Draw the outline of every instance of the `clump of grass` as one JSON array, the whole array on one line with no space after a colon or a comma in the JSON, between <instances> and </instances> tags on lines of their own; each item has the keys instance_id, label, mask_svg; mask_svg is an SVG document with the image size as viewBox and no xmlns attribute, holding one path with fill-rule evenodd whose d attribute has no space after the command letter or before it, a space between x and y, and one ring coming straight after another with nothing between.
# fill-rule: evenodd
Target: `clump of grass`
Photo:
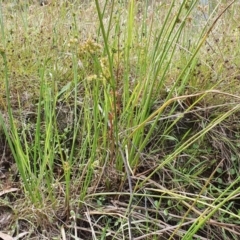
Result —
<instances>
[{"instance_id":1,"label":"clump of grass","mask_svg":"<svg viewBox=\"0 0 240 240\"><path fill-rule=\"evenodd\" d=\"M239 129L237 125L237 118L239 111L237 55L233 55L229 42L237 44L234 37L229 40L222 31L232 31L236 36L236 14L231 4L218 3L208 13L206 6L200 6L198 1L173 1L166 3L155 1L138 2L104 1L95 0L83 7L75 2L66 4L62 0L43 7L34 5L34 10L30 5L10 14L15 24L11 24L2 7L1 32L2 39L3 79L0 90L5 94L1 98L1 124L19 173L14 184L21 188L19 204L26 206L22 212L17 212L17 218L23 220L22 226L27 223L34 224L32 237L40 231L42 235L49 238L122 239L156 239L160 238L173 239L225 239L238 237L238 174ZM43 231L49 228L54 232L51 236ZM3 204L12 204L14 195ZM232 18L232 26L227 25L226 19ZM226 75L231 83L226 85Z\"/></svg>"}]
</instances>

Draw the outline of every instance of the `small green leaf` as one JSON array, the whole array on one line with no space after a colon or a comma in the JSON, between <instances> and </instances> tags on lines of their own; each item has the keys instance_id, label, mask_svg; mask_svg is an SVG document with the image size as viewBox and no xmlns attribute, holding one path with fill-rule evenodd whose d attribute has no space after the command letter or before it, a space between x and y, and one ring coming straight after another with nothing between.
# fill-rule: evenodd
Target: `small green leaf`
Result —
<instances>
[{"instance_id":1,"label":"small green leaf","mask_svg":"<svg viewBox=\"0 0 240 240\"><path fill-rule=\"evenodd\" d=\"M155 200L154 202L154 206L158 208L159 206L159 201Z\"/></svg>"},{"instance_id":2,"label":"small green leaf","mask_svg":"<svg viewBox=\"0 0 240 240\"><path fill-rule=\"evenodd\" d=\"M163 212L166 217L168 214L168 210L166 209L165 208Z\"/></svg>"},{"instance_id":3,"label":"small green leaf","mask_svg":"<svg viewBox=\"0 0 240 240\"><path fill-rule=\"evenodd\" d=\"M199 147L199 145L195 143L194 142L193 147L194 149L198 149Z\"/></svg>"},{"instance_id":4,"label":"small green leaf","mask_svg":"<svg viewBox=\"0 0 240 240\"><path fill-rule=\"evenodd\" d=\"M230 169L229 173L231 174L229 175L234 175L236 173L235 169L231 168L233 169Z\"/></svg>"},{"instance_id":5,"label":"small green leaf","mask_svg":"<svg viewBox=\"0 0 240 240\"><path fill-rule=\"evenodd\" d=\"M222 184L223 182L221 178L219 178L217 179L218 183Z\"/></svg>"},{"instance_id":6,"label":"small green leaf","mask_svg":"<svg viewBox=\"0 0 240 240\"><path fill-rule=\"evenodd\" d=\"M183 206L179 205L177 205L177 209L181 211L183 210Z\"/></svg>"}]
</instances>

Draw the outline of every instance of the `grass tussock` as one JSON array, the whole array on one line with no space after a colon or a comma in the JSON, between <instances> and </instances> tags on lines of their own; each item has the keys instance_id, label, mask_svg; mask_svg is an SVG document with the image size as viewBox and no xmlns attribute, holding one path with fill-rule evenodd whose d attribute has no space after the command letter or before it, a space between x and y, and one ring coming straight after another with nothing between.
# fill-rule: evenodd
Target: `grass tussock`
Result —
<instances>
[{"instance_id":1,"label":"grass tussock","mask_svg":"<svg viewBox=\"0 0 240 240\"><path fill-rule=\"evenodd\" d=\"M61 1L2 1L0 3L0 55L0 203L0 238L15 237L26 239L220 239L239 239L239 167L240 129L238 121L240 112L239 81L240 76L239 61L239 1L212 1L208 5L197 1L117 1Z\"/></svg>"}]
</instances>

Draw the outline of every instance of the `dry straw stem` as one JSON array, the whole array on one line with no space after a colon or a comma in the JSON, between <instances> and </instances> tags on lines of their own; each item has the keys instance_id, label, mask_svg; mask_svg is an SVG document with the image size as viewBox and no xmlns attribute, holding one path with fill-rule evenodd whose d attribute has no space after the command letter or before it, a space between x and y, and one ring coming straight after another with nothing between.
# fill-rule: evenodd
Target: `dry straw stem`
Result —
<instances>
[{"instance_id":1,"label":"dry straw stem","mask_svg":"<svg viewBox=\"0 0 240 240\"><path fill-rule=\"evenodd\" d=\"M137 126L136 127L130 135L129 137L131 138L135 133L136 132L143 127L149 122L157 115L161 113L167 106L176 101L181 100L188 98L200 96L204 97L207 94L213 93L217 94L221 94L227 96L239 99L240 101L240 97L236 95L232 94L231 94L217 90L206 90L206 91L199 93L187 95L180 96L172 98L167 101L159 108L148 117L147 119Z\"/></svg>"}]
</instances>

